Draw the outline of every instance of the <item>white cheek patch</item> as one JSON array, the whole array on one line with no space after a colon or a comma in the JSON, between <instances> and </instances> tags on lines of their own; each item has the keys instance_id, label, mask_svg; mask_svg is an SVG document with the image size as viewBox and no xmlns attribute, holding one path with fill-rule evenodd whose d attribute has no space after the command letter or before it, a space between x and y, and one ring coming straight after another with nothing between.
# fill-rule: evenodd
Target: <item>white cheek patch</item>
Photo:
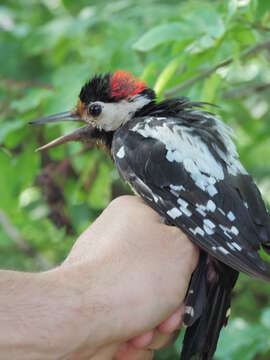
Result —
<instances>
[{"instance_id":1,"label":"white cheek patch","mask_svg":"<svg viewBox=\"0 0 270 360\"><path fill-rule=\"evenodd\" d=\"M97 127L106 131L113 131L117 129L124 124L130 120L135 112L150 102L151 100L143 96L138 95L130 101L122 100L118 102L113 103L95 102L102 106L102 112L100 116L96 120Z\"/></svg>"}]
</instances>

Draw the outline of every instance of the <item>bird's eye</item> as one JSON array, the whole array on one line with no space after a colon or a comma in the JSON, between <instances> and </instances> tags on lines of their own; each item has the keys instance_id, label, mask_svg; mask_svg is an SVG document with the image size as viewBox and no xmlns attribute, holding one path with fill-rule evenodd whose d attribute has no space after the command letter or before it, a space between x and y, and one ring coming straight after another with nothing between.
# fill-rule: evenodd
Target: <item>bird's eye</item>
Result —
<instances>
[{"instance_id":1,"label":"bird's eye","mask_svg":"<svg viewBox=\"0 0 270 360\"><path fill-rule=\"evenodd\" d=\"M92 117L96 117L100 115L102 111L102 108L100 104L91 104L88 109L88 114L92 116Z\"/></svg>"}]
</instances>

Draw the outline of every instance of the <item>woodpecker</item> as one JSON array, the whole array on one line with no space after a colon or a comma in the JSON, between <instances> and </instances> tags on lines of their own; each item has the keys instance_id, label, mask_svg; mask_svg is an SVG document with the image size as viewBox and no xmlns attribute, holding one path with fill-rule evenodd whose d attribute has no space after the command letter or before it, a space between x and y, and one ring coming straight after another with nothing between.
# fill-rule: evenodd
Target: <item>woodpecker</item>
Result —
<instances>
[{"instance_id":1,"label":"woodpecker","mask_svg":"<svg viewBox=\"0 0 270 360\"><path fill-rule=\"evenodd\" d=\"M221 328L227 324L230 310L231 294L240 272L265 280L270 282L270 271L258 253L262 248L270 255L270 218L260 193L252 178L241 164L232 137L232 132L218 117L204 109L204 103L192 101L185 97L174 98L157 102L155 92L142 81L125 71L118 71L112 74L96 75L82 87L76 107L70 111L38 119L31 124L42 124L60 121L79 121L87 124L69 134L61 137L38 149L43 150L71 141L81 141L105 147L111 156L122 179L130 185L134 192L163 217L168 224L179 227L200 249L199 263L192 276L185 300L186 307L184 321L187 326L180 360L200 359L209 360L214 356Z\"/></svg>"}]
</instances>

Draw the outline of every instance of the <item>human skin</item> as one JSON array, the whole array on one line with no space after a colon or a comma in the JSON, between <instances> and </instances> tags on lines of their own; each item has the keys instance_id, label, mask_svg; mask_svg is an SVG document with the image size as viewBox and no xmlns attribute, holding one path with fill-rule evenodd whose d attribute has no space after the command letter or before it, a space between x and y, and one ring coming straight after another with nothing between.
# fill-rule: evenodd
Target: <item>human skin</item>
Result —
<instances>
[{"instance_id":1,"label":"human skin","mask_svg":"<svg viewBox=\"0 0 270 360\"><path fill-rule=\"evenodd\" d=\"M125 196L113 201L102 214L77 240L67 258L62 265L51 271L35 274L6 271L0 271L0 350L1 358L28 360L82 359L103 360L111 359L142 360L151 359L153 352L146 349L160 347L172 337L172 331L181 326L183 311L182 304L190 278L198 259L198 251L181 231L174 227L165 225L157 214L140 200L133 196Z\"/></svg>"}]
</instances>

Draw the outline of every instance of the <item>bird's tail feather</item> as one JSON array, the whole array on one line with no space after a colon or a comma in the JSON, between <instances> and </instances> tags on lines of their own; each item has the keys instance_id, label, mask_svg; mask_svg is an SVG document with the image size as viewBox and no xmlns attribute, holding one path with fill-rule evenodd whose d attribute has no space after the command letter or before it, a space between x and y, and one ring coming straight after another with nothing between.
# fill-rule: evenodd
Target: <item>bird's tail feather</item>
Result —
<instances>
[{"instance_id":1,"label":"bird's tail feather","mask_svg":"<svg viewBox=\"0 0 270 360\"><path fill-rule=\"evenodd\" d=\"M193 323L189 313L191 313L188 296L186 300L188 311L187 325L191 325L187 329L185 334L181 356L180 360L211 360L215 352L220 332L223 326L227 324L229 314L232 290L238 277L238 272L217 261L213 267L212 259L207 258L207 272L205 271L205 258L201 258L198 267L195 272L200 273L204 272L207 277L207 289L202 291L201 287L205 287L205 282L201 274L201 281L195 289L193 286L194 295L199 292L207 294L205 299L200 298L200 306L193 304L193 310L192 315L195 320ZM196 309L202 309L201 314L196 314ZM190 287L193 285L191 279ZM203 309L201 304L204 304ZM197 273L197 278L199 277Z\"/></svg>"}]
</instances>

